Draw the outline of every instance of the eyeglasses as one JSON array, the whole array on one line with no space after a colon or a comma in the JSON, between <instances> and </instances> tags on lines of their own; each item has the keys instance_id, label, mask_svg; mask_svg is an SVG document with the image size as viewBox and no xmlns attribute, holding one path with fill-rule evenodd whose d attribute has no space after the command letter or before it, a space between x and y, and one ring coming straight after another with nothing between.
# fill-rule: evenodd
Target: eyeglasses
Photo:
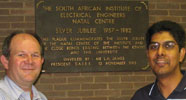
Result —
<instances>
[{"instance_id":1,"label":"eyeglasses","mask_svg":"<svg viewBox=\"0 0 186 100\"><path fill-rule=\"evenodd\" d=\"M176 46L174 45L178 45L174 42L172 41L166 41L168 42L164 42L162 45L163 48L167 50L170 50L174 48ZM160 43L155 42L151 42L153 43L150 43L149 48L149 50L158 50L160 46Z\"/></svg>"}]
</instances>

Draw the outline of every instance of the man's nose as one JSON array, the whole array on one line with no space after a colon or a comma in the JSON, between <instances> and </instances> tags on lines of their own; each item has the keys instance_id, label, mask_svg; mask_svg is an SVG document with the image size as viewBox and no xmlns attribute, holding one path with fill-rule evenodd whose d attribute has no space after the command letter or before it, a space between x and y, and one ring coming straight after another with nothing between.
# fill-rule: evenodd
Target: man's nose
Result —
<instances>
[{"instance_id":1,"label":"man's nose","mask_svg":"<svg viewBox=\"0 0 186 100\"><path fill-rule=\"evenodd\" d=\"M165 55L165 49L161 44L160 47L158 49L157 53L160 57L161 56Z\"/></svg>"},{"instance_id":2,"label":"man's nose","mask_svg":"<svg viewBox=\"0 0 186 100\"><path fill-rule=\"evenodd\" d=\"M32 56L28 55L27 57L27 61L26 59L27 63L32 63L33 61L33 60Z\"/></svg>"}]
</instances>

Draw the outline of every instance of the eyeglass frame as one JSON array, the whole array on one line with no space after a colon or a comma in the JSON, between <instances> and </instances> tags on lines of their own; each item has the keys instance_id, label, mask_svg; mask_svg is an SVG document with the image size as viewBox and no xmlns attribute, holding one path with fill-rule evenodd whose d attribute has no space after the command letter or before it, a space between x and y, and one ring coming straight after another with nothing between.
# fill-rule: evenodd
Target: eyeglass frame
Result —
<instances>
[{"instance_id":1,"label":"eyeglass frame","mask_svg":"<svg viewBox=\"0 0 186 100\"><path fill-rule=\"evenodd\" d=\"M154 51L159 49L160 47L160 45L162 45L162 47L166 50L171 50L178 44L176 42L172 41L167 41L161 44L160 43L156 42L151 42L148 47L148 50ZM156 46L157 47L152 47L152 46Z\"/></svg>"}]
</instances>

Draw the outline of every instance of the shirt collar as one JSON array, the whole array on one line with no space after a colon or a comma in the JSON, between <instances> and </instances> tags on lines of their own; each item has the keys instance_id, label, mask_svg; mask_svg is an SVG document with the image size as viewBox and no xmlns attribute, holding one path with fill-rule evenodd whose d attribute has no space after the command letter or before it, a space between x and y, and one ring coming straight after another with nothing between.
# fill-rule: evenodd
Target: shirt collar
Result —
<instances>
[{"instance_id":1,"label":"shirt collar","mask_svg":"<svg viewBox=\"0 0 186 100\"><path fill-rule=\"evenodd\" d=\"M157 85L157 79L152 85L149 92L149 96L156 96L161 95Z\"/></svg>"}]
</instances>

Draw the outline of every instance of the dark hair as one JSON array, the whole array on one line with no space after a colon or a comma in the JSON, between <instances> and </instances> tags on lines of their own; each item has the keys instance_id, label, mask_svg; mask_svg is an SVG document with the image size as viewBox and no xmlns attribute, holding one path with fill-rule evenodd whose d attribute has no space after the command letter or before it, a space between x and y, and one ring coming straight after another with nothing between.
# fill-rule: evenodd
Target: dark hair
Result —
<instances>
[{"instance_id":1,"label":"dark hair","mask_svg":"<svg viewBox=\"0 0 186 100\"><path fill-rule=\"evenodd\" d=\"M148 50L149 46L149 45L151 41L152 36L157 33L162 31L166 31L170 33L178 44L179 46L179 51L180 49L185 47L185 32L181 25L178 24L178 23L166 20L164 21L162 21L155 23L150 27L149 28L146 34L146 46Z\"/></svg>"},{"instance_id":2,"label":"dark hair","mask_svg":"<svg viewBox=\"0 0 186 100\"><path fill-rule=\"evenodd\" d=\"M10 35L6 37L3 43L2 50L2 54L8 59L10 55L10 45L13 38L15 36L18 34L24 34L22 33L27 34L28 34L34 37L38 42L40 46L41 57L44 57L44 45L41 39L37 34L24 32L20 31L17 31L10 34Z\"/></svg>"}]
</instances>

